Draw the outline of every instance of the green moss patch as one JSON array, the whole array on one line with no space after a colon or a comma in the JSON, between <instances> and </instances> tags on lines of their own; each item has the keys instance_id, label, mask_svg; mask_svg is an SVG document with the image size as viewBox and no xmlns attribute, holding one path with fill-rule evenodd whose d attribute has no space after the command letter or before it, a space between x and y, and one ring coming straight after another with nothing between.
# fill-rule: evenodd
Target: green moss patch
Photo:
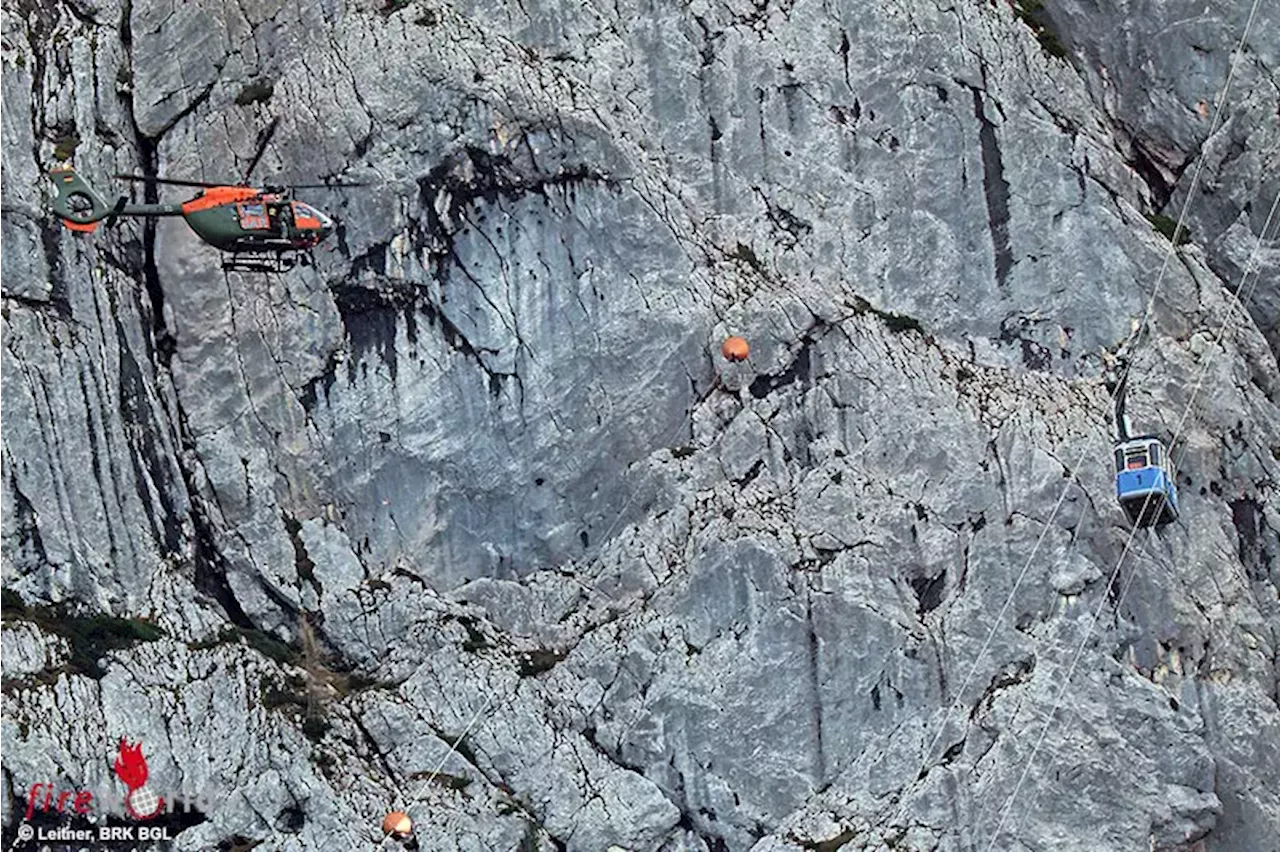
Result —
<instances>
[{"instance_id":1,"label":"green moss patch","mask_svg":"<svg viewBox=\"0 0 1280 852\"><path fill-rule=\"evenodd\" d=\"M846 303L859 314L872 314L880 318L886 328L895 333L917 332L924 334L924 328L917 319L908 315L883 310L875 307L866 300L858 296L854 297Z\"/></svg>"},{"instance_id":2,"label":"green moss patch","mask_svg":"<svg viewBox=\"0 0 1280 852\"><path fill-rule=\"evenodd\" d=\"M1154 229L1168 239L1176 246L1184 245L1192 239L1188 228L1184 225L1179 227L1177 221L1163 214L1155 214L1146 217Z\"/></svg>"},{"instance_id":3,"label":"green moss patch","mask_svg":"<svg viewBox=\"0 0 1280 852\"><path fill-rule=\"evenodd\" d=\"M14 591L8 588L0 590L0 614L3 618L7 619L11 617L20 617L26 614L26 605L20 595Z\"/></svg>"},{"instance_id":4,"label":"green moss patch","mask_svg":"<svg viewBox=\"0 0 1280 852\"><path fill-rule=\"evenodd\" d=\"M1056 58L1065 59L1069 52L1059 38L1049 27L1049 22L1045 12L1045 0L1013 0L1012 7L1016 15L1034 34L1045 53Z\"/></svg>"},{"instance_id":5,"label":"green moss patch","mask_svg":"<svg viewBox=\"0 0 1280 852\"><path fill-rule=\"evenodd\" d=\"M92 677L100 677L106 673L97 665L97 660L108 652L130 647L140 642L156 641L165 635L163 630L153 624L138 619L124 619L106 615L97 615L84 618L73 618L64 620L53 630L68 640L72 649L70 664Z\"/></svg>"},{"instance_id":6,"label":"green moss patch","mask_svg":"<svg viewBox=\"0 0 1280 852\"><path fill-rule=\"evenodd\" d=\"M105 670L99 665L98 660L113 651L127 648L142 642L156 641L167 634L160 628L146 620L121 618L104 614L74 615L64 606L27 606L18 595L10 590L4 590L2 604L4 621L25 620L33 623L44 632L62 637L71 648L66 670L99 679L105 675Z\"/></svg>"},{"instance_id":7,"label":"green moss patch","mask_svg":"<svg viewBox=\"0 0 1280 852\"><path fill-rule=\"evenodd\" d=\"M54 147L53 154L54 158L60 161L66 161L71 160L81 140L79 136L74 132L69 132L61 135L54 139Z\"/></svg>"},{"instance_id":8,"label":"green moss patch","mask_svg":"<svg viewBox=\"0 0 1280 852\"><path fill-rule=\"evenodd\" d=\"M274 84L271 80L259 79L246 83L237 95L235 101L237 105L244 106L256 103L264 103L270 99L274 92Z\"/></svg>"}]
</instances>

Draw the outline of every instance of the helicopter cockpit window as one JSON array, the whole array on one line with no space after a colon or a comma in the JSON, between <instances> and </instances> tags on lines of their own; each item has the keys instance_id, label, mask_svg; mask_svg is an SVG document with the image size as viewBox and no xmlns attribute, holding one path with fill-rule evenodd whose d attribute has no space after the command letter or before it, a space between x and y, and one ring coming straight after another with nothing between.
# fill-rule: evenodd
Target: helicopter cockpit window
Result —
<instances>
[{"instance_id":1,"label":"helicopter cockpit window","mask_svg":"<svg viewBox=\"0 0 1280 852\"><path fill-rule=\"evenodd\" d=\"M299 227L314 228L319 227L321 223L320 215L312 208L308 205L301 202L294 202L293 207L295 217Z\"/></svg>"},{"instance_id":2,"label":"helicopter cockpit window","mask_svg":"<svg viewBox=\"0 0 1280 852\"><path fill-rule=\"evenodd\" d=\"M237 205L237 211L241 228L249 230L266 230L270 228L270 224L265 206L261 203L242 203Z\"/></svg>"}]
</instances>

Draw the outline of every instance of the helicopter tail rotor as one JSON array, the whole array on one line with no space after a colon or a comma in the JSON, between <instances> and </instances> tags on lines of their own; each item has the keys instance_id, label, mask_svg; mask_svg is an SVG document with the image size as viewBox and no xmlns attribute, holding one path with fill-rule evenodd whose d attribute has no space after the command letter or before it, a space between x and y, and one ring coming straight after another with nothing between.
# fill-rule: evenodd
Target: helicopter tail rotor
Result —
<instances>
[{"instance_id":1,"label":"helicopter tail rotor","mask_svg":"<svg viewBox=\"0 0 1280 852\"><path fill-rule=\"evenodd\" d=\"M69 229L82 232L91 232L96 229L98 222L112 214L113 210L98 192L70 168L51 169L48 174L55 184L57 194L51 205L53 210Z\"/></svg>"}]
</instances>

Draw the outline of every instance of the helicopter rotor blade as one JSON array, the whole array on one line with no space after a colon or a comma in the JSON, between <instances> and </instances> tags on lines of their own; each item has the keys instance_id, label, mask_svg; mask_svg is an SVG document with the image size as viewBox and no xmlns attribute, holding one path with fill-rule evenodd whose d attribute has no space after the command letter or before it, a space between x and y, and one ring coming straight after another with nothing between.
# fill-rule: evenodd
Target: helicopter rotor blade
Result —
<instances>
[{"instance_id":1,"label":"helicopter rotor blade","mask_svg":"<svg viewBox=\"0 0 1280 852\"><path fill-rule=\"evenodd\" d=\"M279 116L275 116L271 121L258 136L256 150L245 171L242 183L248 185L250 176L254 169L258 164L274 134L279 121Z\"/></svg>"},{"instance_id":2,"label":"helicopter rotor blade","mask_svg":"<svg viewBox=\"0 0 1280 852\"><path fill-rule=\"evenodd\" d=\"M152 177L140 175L122 174L115 174L116 179L138 182L205 188L227 185L223 184L189 180Z\"/></svg>"},{"instance_id":3,"label":"helicopter rotor blade","mask_svg":"<svg viewBox=\"0 0 1280 852\"><path fill-rule=\"evenodd\" d=\"M290 189L337 189L367 187L373 184L365 182L327 182L325 183L297 183L284 185Z\"/></svg>"}]
</instances>

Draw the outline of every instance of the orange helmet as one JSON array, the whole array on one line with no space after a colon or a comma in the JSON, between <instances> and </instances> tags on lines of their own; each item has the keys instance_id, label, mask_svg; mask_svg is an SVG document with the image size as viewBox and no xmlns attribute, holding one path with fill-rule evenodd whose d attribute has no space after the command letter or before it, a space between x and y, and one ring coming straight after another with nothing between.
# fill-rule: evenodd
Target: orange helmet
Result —
<instances>
[{"instance_id":1,"label":"orange helmet","mask_svg":"<svg viewBox=\"0 0 1280 852\"><path fill-rule=\"evenodd\" d=\"M406 813L401 811L394 811L387 814L383 821L382 826L384 834L391 835L398 838L408 837L412 832L412 821Z\"/></svg>"},{"instance_id":2,"label":"orange helmet","mask_svg":"<svg viewBox=\"0 0 1280 852\"><path fill-rule=\"evenodd\" d=\"M722 354L728 361L742 361L747 359L750 353L750 349L749 345L745 339L739 336L731 336L726 339L722 346Z\"/></svg>"}]
</instances>

